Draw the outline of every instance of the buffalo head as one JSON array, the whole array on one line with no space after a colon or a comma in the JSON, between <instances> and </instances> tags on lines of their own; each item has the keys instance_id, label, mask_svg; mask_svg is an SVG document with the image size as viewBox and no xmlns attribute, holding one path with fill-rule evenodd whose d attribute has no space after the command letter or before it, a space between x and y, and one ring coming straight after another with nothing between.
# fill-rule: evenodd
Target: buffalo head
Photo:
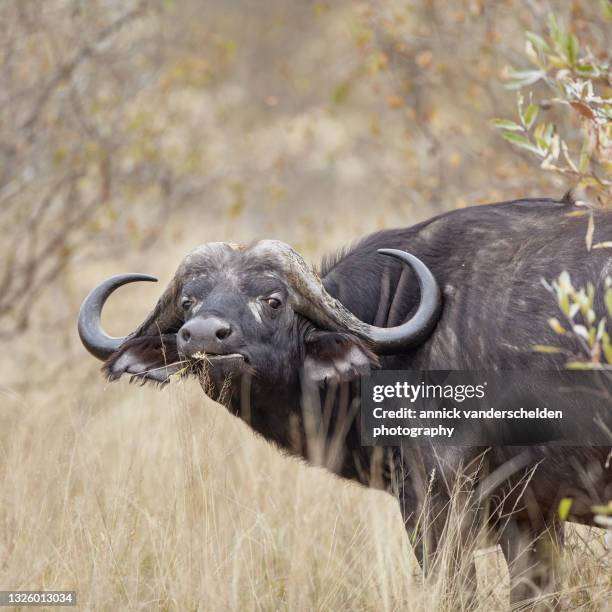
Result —
<instances>
[{"instance_id":1,"label":"buffalo head","mask_svg":"<svg viewBox=\"0 0 612 612\"><path fill-rule=\"evenodd\" d=\"M417 258L401 250L381 249L377 252L395 258L412 267L419 282L421 295L419 306L409 320L395 327L380 328L361 321L326 291L320 278L291 247L279 241L265 240L246 247L223 243L210 243L197 248L185 258L151 314L134 332L123 338L112 338L103 331L100 321L103 303L115 289L128 282L157 280L143 274L125 274L110 278L93 290L83 303L79 317L79 333L85 347L96 357L105 361L105 371L110 379L116 379L125 373L142 379L165 383L173 373L205 374L209 390L228 389L232 390L247 372L255 385L280 394L304 376L316 381L348 380L368 371L379 354L397 353L419 344L429 335L439 316L441 300L438 285L428 268Z\"/></svg>"}]
</instances>

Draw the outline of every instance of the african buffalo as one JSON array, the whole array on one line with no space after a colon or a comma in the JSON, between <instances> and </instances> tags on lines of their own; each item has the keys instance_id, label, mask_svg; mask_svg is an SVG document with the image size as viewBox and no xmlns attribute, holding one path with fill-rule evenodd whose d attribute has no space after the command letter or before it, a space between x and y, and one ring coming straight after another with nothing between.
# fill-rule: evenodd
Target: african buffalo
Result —
<instances>
[{"instance_id":1,"label":"african buffalo","mask_svg":"<svg viewBox=\"0 0 612 612\"><path fill-rule=\"evenodd\" d=\"M557 305L541 283L567 270L576 281L597 285L598 311L603 312L603 282L612 272L612 259L607 249L587 251L585 245L586 219L569 200L530 199L455 210L409 228L378 231L323 262L319 274L285 243L266 239L248 246L209 242L186 256L149 317L126 338L112 338L103 331L99 320L105 299L122 284L155 278L139 274L123 274L104 281L83 301L78 326L83 345L104 363L105 374L113 381L126 374L164 384L172 374L198 374L206 392L270 441L291 452L322 464L341 476L395 492L418 557L426 565L444 534L452 485L459 465L468 470L475 485L487 485L479 510L494 498L498 501L490 520L508 560L518 569L534 566L530 581L544 587L549 579L550 535L560 536L557 511L560 498L572 497L571 519L590 522L592 505L612 498L612 471L607 447L549 448L543 446L479 448L375 448L361 446L359 428L360 376L374 368L424 370L480 370L563 369L566 356L533 352L533 344L566 344L567 350L576 350L572 340L554 333L547 321L557 314ZM595 230L604 240L612 237L612 213L594 211ZM524 583L515 582L514 600L529 594ZM425 521L419 519L427 488L430 507Z\"/></svg>"}]
</instances>

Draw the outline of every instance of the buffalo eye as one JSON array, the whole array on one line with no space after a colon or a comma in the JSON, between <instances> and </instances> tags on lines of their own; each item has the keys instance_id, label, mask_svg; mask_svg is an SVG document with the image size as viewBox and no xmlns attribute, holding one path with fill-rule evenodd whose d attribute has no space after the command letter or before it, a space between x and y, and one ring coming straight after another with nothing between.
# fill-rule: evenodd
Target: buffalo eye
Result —
<instances>
[{"instance_id":1,"label":"buffalo eye","mask_svg":"<svg viewBox=\"0 0 612 612\"><path fill-rule=\"evenodd\" d=\"M276 310L280 308L282 304L281 300L276 296L269 296L263 299L273 310Z\"/></svg>"},{"instance_id":2,"label":"buffalo eye","mask_svg":"<svg viewBox=\"0 0 612 612\"><path fill-rule=\"evenodd\" d=\"M188 311L192 306L194 302L190 299L186 297L183 297L181 301L181 306L184 311Z\"/></svg>"}]
</instances>

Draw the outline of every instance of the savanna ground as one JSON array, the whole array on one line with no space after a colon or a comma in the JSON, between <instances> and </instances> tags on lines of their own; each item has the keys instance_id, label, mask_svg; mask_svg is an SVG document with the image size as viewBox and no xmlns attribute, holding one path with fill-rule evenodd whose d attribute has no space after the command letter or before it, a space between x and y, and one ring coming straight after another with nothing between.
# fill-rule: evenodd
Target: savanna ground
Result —
<instances>
[{"instance_id":1,"label":"savanna ground","mask_svg":"<svg viewBox=\"0 0 612 612\"><path fill-rule=\"evenodd\" d=\"M342 3L238 2L229 7L220 2L6 2L2 8L0 191L0 308L2 348L0 359L0 589L75 589L82 610L455 610L472 605L481 610L507 609L508 570L497 552L478 539L462 556L467 564L475 552L480 578L478 601L469 603L461 576L447 572L444 554L438 571L424 580L414 559L393 497L346 483L281 454L204 396L194 381L175 383L164 390L103 381L97 363L78 344L75 321L80 300L101 278L124 271L151 272L167 283L180 259L196 244L213 240L248 241L262 236L287 240L311 260L379 228L409 225L441 210L520 196L561 195L568 185L534 168L488 127L488 118L513 114L514 100L500 85L504 65L520 56L523 29L539 30L550 7L582 34L601 42L607 32L592 8L577 2L459 2L450 11L443 2ZM562 605L568 609L604 610L612 598L610 553L603 546L603 531L573 528L563 556ZM139 323L154 303L161 288L147 285L122 289L106 307L104 324L111 333L125 334Z\"/></svg>"}]
</instances>

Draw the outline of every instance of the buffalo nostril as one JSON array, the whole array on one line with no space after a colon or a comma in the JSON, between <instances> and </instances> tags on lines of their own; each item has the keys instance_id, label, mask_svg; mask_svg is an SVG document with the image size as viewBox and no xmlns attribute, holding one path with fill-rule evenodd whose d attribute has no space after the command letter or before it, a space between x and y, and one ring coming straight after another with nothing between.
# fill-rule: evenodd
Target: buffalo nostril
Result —
<instances>
[{"instance_id":1,"label":"buffalo nostril","mask_svg":"<svg viewBox=\"0 0 612 612\"><path fill-rule=\"evenodd\" d=\"M231 327L229 325L225 325L218 328L215 333L217 339L222 340L226 339L231 333L232 331Z\"/></svg>"},{"instance_id":2,"label":"buffalo nostril","mask_svg":"<svg viewBox=\"0 0 612 612\"><path fill-rule=\"evenodd\" d=\"M182 340L186 343L191 339L191 334L189 330L187 329L182 329L180 332L180 336Z\"/></svg>"}]
</instances>

